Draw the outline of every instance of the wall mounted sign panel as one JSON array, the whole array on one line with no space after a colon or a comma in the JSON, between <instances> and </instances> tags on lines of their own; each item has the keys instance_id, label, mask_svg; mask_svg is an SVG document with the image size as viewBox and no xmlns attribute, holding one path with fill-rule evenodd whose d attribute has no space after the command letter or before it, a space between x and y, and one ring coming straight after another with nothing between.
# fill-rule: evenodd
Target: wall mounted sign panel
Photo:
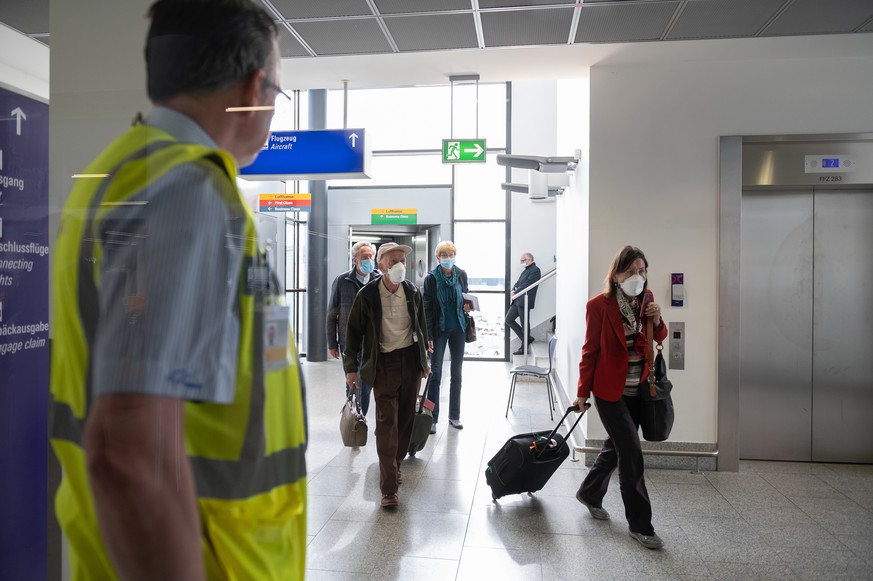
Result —
<instances>
[{"instance_id":1,"label":"wall mounted sign panel","mask_svg":"<svg viewBox=\"0 0 873 581\"><path fill-rule=\"evenodd\" d=\"M240 177L247 179L294 180L358 179L368 178L371 154L364 129L340 129L334 130L284 131L271 133L267 142L252 164L240 170Z\"/></svg>"}]
</instances>

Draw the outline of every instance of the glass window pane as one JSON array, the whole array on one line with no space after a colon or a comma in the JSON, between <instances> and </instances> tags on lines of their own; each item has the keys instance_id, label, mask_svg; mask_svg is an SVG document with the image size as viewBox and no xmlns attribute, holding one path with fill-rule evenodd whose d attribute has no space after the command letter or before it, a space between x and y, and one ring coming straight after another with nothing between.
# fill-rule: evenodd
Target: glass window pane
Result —
<instances>
[{"instance_id":1,"label":"glass window pane","mask_svg":"<svg viewBox=\"0 0 873 581\"><path fill-rule=\"evenodd\" d=\"M506 87L505 83L479 85L479 135L487 140L486 144L490 148L500 148L505 150L506 144L507 111L506 102Z\"/></svg>"},{"instance_id":2,"label":"glass window pane","mask_svg":"<svg viewBox=\"0 0 873 581\"><path fill-rule=\"evenodd\" d=\"M454 106L452 112L453 116L452 133L449 137L464 138L486 138L488 148L506 149L506 84L479 84L478 87L474 84L455 85L453 92Z\"/></svg>"},{"instance_id":3,"label":"glass window pane","mask_svg":"<svg viewBox=\"0 0 873 581\"><path fill-rule=\"evenodd\" d=\"M455 175L455 219L461 220L468 219L505 219L506 199L506 193L500 185L506 180L506 168L497 164L496 159L496 154L489 153L486 164L457 164Z\"/></svg>"},{"instance_id":4,"label":"glass window pane","mask_svg":"<svg viewBox=\"0 0 873 581\"><path fill-rule=\"evenodd\" d=\"M282 95L277 95L275 102L275 106L274 115L270 127L270 131L294 131L294 104ZM308 109L308 95L307 91L300 91L287 93L294 98L296 94L300 104L300 126L296 129L301 130L308 129L308 116L306 112Z\"/></svg>"},{"instance_id":5,"label":"glass window pane","mask_svg":"<svg viewBox=\"0 0 873 581\"><path fill-rule=\"evenodd\" d=\"M457 248L457 260L458 266L466 271L468 276L468 283L471 293L481 290L496 291L505 291L505 250L506 246L505 233L505 223L501 221L495 222L462 222L454 224L454 242Z\"/></svg>"},{"instance_id":6,"label":"glass window pane","mask_svg":"<svg viewBox=\"0 0 873 581\"><path fill-rule=\"evenodd\" d=\"M348 128L365 128L373 150L424 149L437 150L441 149L441 139L450 137L450 92L448 86L348 90ZM343 90L328 91L327 127L343 128Z\"/></svg>"},{"instance_id":7,"label":"glass window pane","mask_svg":"<svg viewBox=\"0 0 873 581\"><path fill-rule=\"evenodd\" d=\"M504 331L503 327L505 294L501 293L476 293L479 303L480 311L473 313L477 330L477 341L467 344L465 348L465 357L474 358L504 358Z\"/></svg>"},{"instance_id":8,"label":"glass window pane","mask_svg":"<svg viewBox=\"0 0 873 581\"><path fill-rule=\"evenodd\" d=\"M330 180L328 184L339 187L354 186L424 185L446 185L451 184L451 166L442 163L440 154L432 155L408 155L374 156L371 162L371 179L352 179Z\"/></svg>"}]
</instances>

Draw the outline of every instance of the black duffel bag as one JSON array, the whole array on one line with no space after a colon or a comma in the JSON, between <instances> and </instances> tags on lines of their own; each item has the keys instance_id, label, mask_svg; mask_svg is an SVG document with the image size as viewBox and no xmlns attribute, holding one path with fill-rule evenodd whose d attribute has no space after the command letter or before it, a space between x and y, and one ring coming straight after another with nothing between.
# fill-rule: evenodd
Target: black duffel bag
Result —
<instances>
[{"instance_id":1,"label":"black duffel bag","mask_svg":"<svg viewBox=\"0 0 873 581\"><path fill-rule=\"evenodd\" d=\"M675 413L671 393L673 387L671 382L666 375L666 364L662 353L663 347L660 342L657 347L657 356L653 357L654 352L653 339L653 326L651 318L648 323L649 359L649 372L648 381L640 384L639 391L641 399L640 421L643 437L646 441L657 442L668 440L675 418Z\"/></svg>"}]
</instances>

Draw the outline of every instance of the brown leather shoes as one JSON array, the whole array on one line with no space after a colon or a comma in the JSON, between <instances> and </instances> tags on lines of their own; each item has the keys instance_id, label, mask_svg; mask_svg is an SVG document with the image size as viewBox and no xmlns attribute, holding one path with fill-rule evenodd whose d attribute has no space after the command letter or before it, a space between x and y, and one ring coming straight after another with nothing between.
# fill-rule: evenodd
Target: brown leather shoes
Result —
<instances>
[{"instance_id":1,"label":"brown leather shoes","mask_svg":"<svg viewBox=\"0 0 873 581\"><path fill-rule=\"evenodd\" d=\"M391 508L399 506L399 500L397 494L386 494L382 496L381 503L382 508Z\"/></svg>"}]
</instances>

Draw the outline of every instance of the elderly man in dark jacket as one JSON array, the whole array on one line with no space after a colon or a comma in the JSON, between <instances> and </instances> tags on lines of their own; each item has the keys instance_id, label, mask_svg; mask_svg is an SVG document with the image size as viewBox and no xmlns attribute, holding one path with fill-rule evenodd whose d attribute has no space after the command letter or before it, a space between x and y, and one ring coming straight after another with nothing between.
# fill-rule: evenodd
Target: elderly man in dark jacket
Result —
<instances>
[{"instance_id":1,"label":"elderly man in dark jacket","mask_svg":"<svg viewBox=\"0 0 873 581\"><path fill-rule=\"evenodd\" d=\"M524 296L517 296L518 292L540 280L541 276L540 268L535 263L533 255L529 251L521 254L520 263L525 267L511 291L511 304L504 318L504 324L507 330L511 328L522 342L520 347L512 354L517 355L523 354L525 343L523 327L517 321L524 313ZM537 287L528 292L528 307L531 311L535 305ZM527 339L528 344L535 340L531 335Z\"/></svg>"},{"instance_id":2,"label":"elderly man in dark jacket","mask_svg":"<svg viewBox=\"0 0 873 581\"><path fill-rule=\"evenodd\" d=\"M345 344L346 328L352 304L357 293L364 285L381 275L380 271L375 267L375 248L373 244L367 241L361 241L354 244L349 252L354 265L350 271L341 274L333 281L326 320L327 342L330 355L335 358L339 358ZM371 388L366 383L361 382L358 398L364 415L366 415L369 407ZM346 389L347 397L350 391L347 384ZM360 352L357 359L360 367Z\"/></svg>"},{"instance_id":3,"label":"elderly man in dark jacket","mask_svg":"<svg viewBox=\"0 0 873 581\"><path fill-rule=\"evenodd\" d=\"M375 433L380 472L381 506L387 508L396 507L399 502L397 494L401 478L400 466L409 448L415 413L415 404L422 379L427 377L429 370L426 351L428 338L420 291L407 280L405 267L406 257L413 249L409 246L386 242L380 246L377 257L382 276L366 285L356 296L348 321L346 342L343 357L347 385L354 387L365 381L372 385L376 408L376 424ZM356 364L355 356L362 351L361 365Z\"/></svg>"}]
</instances>

